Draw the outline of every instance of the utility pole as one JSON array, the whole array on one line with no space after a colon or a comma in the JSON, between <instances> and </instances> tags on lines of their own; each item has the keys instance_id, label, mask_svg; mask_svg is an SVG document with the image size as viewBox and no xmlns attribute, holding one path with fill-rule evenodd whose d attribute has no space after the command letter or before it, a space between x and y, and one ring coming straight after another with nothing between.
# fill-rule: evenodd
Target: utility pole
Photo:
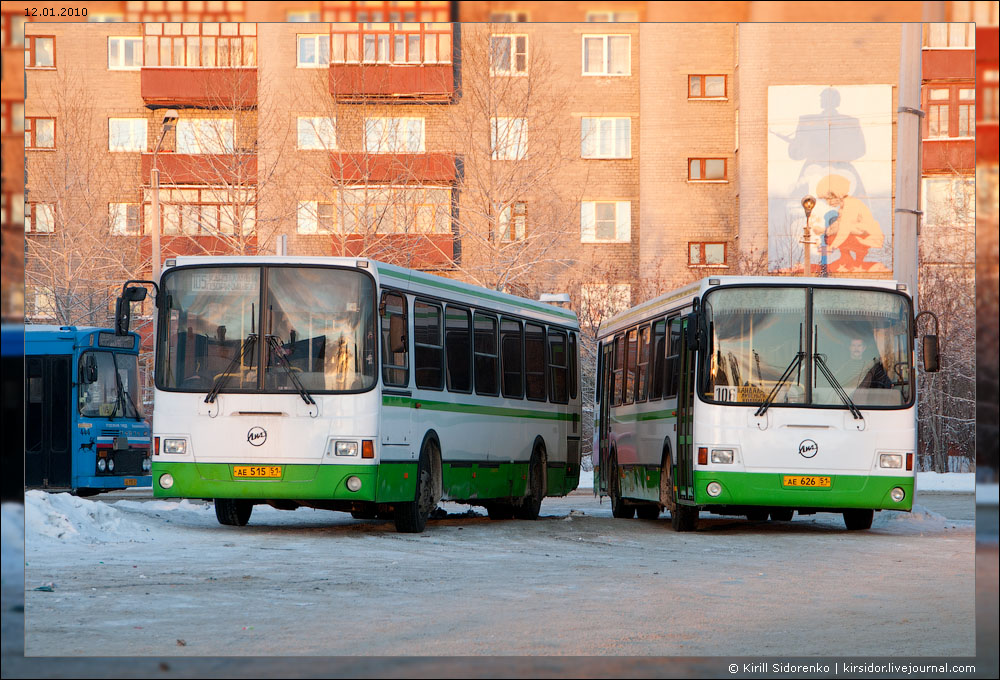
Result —
<instances>
[{"instance_id":1,"label":"utility pole","mask_svg":"<svg viewBox=\"0 0 1000 680\"><path fill-rule=\"evenodd\" d=\"M915 312L918 308L918 238L922 214L920 208L920 191L922 156L922 124L924 112L920 110L921 98L922 23L903 23L900 48L900 65L898 89L896 170L895 177L895 198L893 246L893 265L894 279L907 285L907 292L912 296Z\"/></svg>"}]
</instances>

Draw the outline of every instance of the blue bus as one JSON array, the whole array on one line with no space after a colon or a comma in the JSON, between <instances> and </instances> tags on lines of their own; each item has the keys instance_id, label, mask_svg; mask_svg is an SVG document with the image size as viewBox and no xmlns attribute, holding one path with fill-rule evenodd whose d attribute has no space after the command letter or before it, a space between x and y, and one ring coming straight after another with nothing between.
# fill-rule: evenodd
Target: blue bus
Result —
<instances>
[{"instance_id":1,"label":"blue bus","mask_svg":"<svg viewBox=\"0 0 1000 680\"><path fill-rule=\"evenodd\" d=\"M25 487L70 491L82 496L118 489L151 486L150 427L143 414L138 364L140 338L138 334L116 335L113 329L90 327L27 325L23 327L25 442L24 475Z\"/></svg>"}]
</instances>

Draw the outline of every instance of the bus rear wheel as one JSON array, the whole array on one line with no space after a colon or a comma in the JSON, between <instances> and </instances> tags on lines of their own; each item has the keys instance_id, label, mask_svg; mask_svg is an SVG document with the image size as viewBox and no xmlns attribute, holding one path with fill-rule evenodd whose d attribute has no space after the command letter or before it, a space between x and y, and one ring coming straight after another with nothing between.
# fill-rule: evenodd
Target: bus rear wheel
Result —
<instances>
[{"instance_id":1,"label":"bus rear wheel","mask_svg":"<svg viewBox=\"0 0 1000 680\"><path fill-rule=\"evenodd\" d=\"M239 499L221 499L217 498L214 501L216 516L220 524L231 526L245 526L248 522L253 510L253 505L251 501Z\"/></svg>"},{"instance_id":2,"label":"bus rear wheel","mask_svg":"<svg viewBox=\"0 0 1000 680\"><path fill-rule=\"evenodd\" d=\"M537 448L532 455L529 466L527 495L514 507L514 514L518 519L531 520L537 519L540 511L540 506L545 494L545 461L544 456Z\"/></svg>"},{"instance_id":3,"label":"bus rear wheel","mask_svg":"<svg viewBox=\"0 0 1000 680\"><path fill-rule=\"evenodd\" d=\"M434 492L434 479L431 464L431 453L430 448L434 445L429 443L424 446L418 464L418 474L414 501L399 503L395 505L394 519L396 530L401 533L420 533L424 530L428 517L437 504Z\"/></svg>"},{"instance_id":4,"label":"bus rear wheel","mask_svg":"<svg viewBox=\"0 0 1000 680\"><path fill-rule=\"evenodd\" d=\"M874 515L874 510L853 509L855 510L845 510L843 514L845 525L848 530L866 530L871 528Z\"/></svg>"},{"instance_id":5,"label":"bus rear wheel","mask_svg":"<svg viewBox=\"0 0 1000 680\"><path fill-rule=\"evenodd\" d=\"M610 469L609 492L613 518L629 519L634 518L636 511L635 506L626 503L621 496L620 485L621 478L616 455L612 459Z\"/></svg>"}]
</instances>

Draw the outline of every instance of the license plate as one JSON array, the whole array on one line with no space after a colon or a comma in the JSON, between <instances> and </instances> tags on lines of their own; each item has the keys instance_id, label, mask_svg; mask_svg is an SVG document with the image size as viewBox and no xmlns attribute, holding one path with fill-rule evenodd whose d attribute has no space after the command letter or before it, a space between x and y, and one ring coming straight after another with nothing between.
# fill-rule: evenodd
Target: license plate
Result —
<instances>
[{"instance_id":1,"label":"license plate","mask_svg":"<svg viewBox=\"0 0 1000 680\"><path fill-rule=\"evenodd\" d=\"M790 487L808 487L817 488L821 487L826 488L831 487L831 477L825 476L783 476L783 486Z\"/></svg>"},{"instance_id":2,"label":"license plate","mask_svg":"<svg viewBox=\"0 0 1000 680\"><path fill-rule=\"evenodd\" d=\"M238 479L257 478L281 478L282 474L282 466L234 466L233 471L234 477Z\"/></svg>"},{"instance_id":3,"label":"license plate","mask_svg":"<svg viewBox=\"0 0 1000 680\"><path fill-rule=\"evenodd\" d=\"M124 485L127 486L136 486L137 484L137 480L133 478L125 478L124 481Z\"/></svg>"}]
</instances>

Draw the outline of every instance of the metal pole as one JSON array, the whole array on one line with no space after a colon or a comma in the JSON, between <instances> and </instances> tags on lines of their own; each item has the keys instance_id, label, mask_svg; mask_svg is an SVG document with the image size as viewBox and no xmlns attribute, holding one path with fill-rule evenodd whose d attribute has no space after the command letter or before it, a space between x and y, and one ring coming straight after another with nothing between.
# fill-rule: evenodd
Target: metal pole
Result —
<instances>
[{"instance_id":1,"label":"metal pole","mask_svg":"<svg viewBox=\"0 0 1000 680\"><path fill-rule=\"evenodd\" d=\"M895 227L893 237L893 269L895 278L907 286L907 292L912 296L915 312L917 308L918 282L918 237L920 225L921 139L923 113L920 109L921 97L922 23L903 23L901 36L897 120L897 154L895 180Z\"/></svg>"},{"instance_id":2,"label":"metal pole","mask_svg":"<svg viewBox=\"0 0 1000 680\"><path fill-rule=\"evenodd\" d=\"M151 208L153 212L153 225L151 250L152 264L152 280L159 283L160 272L161 268L161 248L160 243L161 219L159 205L159 171L156 167L156 155L154 152L153 159L153 166L151 170L151 177L152 197Z\"/></svg>"}]
</instances>

